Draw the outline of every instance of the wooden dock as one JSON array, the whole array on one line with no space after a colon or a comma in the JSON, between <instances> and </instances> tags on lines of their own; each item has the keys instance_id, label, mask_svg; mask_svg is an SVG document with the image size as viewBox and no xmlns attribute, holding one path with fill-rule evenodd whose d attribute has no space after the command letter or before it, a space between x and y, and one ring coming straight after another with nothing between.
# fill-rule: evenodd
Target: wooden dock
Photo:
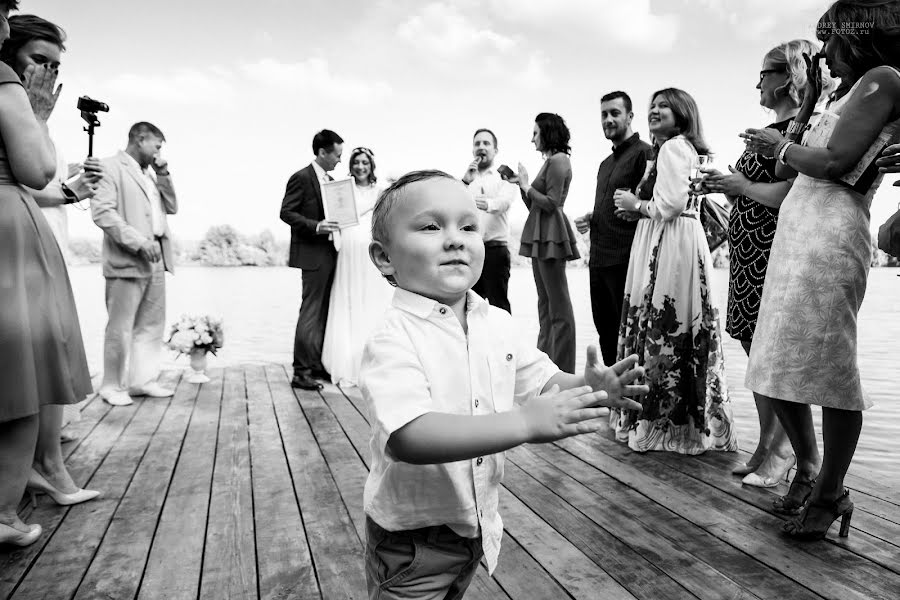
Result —
<instances>
[{"instance_id":1,"label":"wooden dock","mask_svg":"<svg viewBox=\"0 0 900 600\"><path fill-rule=\"evenodd\" d=\"M99 500L63 508L41 496L35 510L23 503L23 518L45 527L41 540L26 549L0 547L0 599L212 599L365 598L362 497L369 456L367 413L358 394L329 386L321 394L290 389L287 370L281 365L250 365L213 372L212 382L199 386L179 381L180 373L165 373L164 382L178 387L173 399L143 399L128 407L112 408L96 398L84 407L82 420L66 429L80 438L64 446L71 474L86 487L104 491ZM835 525L825 541L803 544L783 538L778 531L781 518L771 512L771 499L787 490L785 483L772 490L743 487L729 470L748 455L735 453L685 457L664 453L636 454L607 437L590 436L509 451L500 508L506 526L499 567L492 578L481 567L466 599L725 599L748 598L871 600L900 598L900 485L852 472L847 481L856 507L849 539L838 539Z\"/></svg>"}]
</instances>

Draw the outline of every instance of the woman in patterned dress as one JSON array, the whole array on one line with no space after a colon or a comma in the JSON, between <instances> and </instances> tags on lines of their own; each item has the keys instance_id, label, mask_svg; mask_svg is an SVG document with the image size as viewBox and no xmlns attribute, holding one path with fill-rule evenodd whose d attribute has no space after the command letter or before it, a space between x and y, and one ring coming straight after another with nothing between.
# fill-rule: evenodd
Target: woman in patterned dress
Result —
<instances>
[{"instance_id":1,"label":"woman in patterned dress","mask_svg":"<svg viewBox=\"0 0 900 600\"><path fill-rule=\"evenodd\" d=\"M760 303L771 244L775 234L778 210L792 183L779 179L775 173L776 159L745 151L740 157L731 173L723 174L713 169L702 169L708 175L701 183L701 191L726 194L733 204L728 230L730 274L726 331L740 343L749 356ZM767 126L784 134L790 120L798 113L806 88L806 65L803 54L811 56L818 52L819 44L799 38L777 46L765 54L756 87L760 92L760 104L775 113L775 122ZM759 442L749 461L734 470L735 474L744 475L743 483L759 487L775 487L796 462L789 441L766 397L754 394L760 425ZM831 91L833 84L829 77L821 96Z\"/></svg>"},{"instance_id":2,"label":"woman in patterned dress","mask_svg":"<svg viewBox=\"0 0 900 600\"><path fill-rule=\"evenodd\" d=\"M736 451L738 447L726 387L718 314L712 303L709 287L712 263L696 200L689 194L690 178L699 153L707 153L697 106L690 94L671 87L653 94L649 111L649 129L657 148L655 160L648 163L648 174L638 188L638 195L618 190L613 198L617 207L643 214L635 233L626 280L624 306L619 337L618 356L639 355L651 391L640 399L643 411L611 411L610 420L618 438L637 451L667 450L685 454L700 454L708 449Z\"/></svg>"},{"instance_id":3,"label":"woman in patterned dress","mask_svg":"<svg viewBox=\"0 0 900 600\"><path fill-rule=\"evenodd\" d=\"M746 378L748 388L768 397L789 437L799 464L788 495L775 501L775 510L799 515L782 526L785 534L805 540L823 538L834 520L842 518L840 535L847 536L853 505L843 485L862 427L862 411L872 405L862 390L857 363L857 314L865 293L871 254L869 207L882 176L856 177L876 156L864 156L900 135L900 0L838 0L827 11L817 24L817 37L824 42L822 53L833 76L842 78L834 99L800 146L773 130L748 129L744 134L749 150L774 157L799 175L781 207ZM812 112L809 100L817 95L819 57L810 62L809 87L802 107L795 120L804 125ZM822 406L823 454L820 463L810 406ZM858 34L841 24L870 23L865 32Z\"/></svg>"}]
</instances>

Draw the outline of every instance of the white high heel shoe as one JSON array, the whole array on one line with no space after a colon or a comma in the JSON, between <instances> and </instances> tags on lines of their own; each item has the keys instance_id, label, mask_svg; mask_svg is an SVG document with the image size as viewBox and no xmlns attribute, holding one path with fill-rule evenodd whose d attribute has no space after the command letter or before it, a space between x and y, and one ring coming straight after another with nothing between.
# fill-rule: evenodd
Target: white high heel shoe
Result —
<instances>
[{"instance_id":1,"label":"white high heel shoe","mask_svg":"<svg viewBox=\"0 0 900 600\"><path fill-rule=\"evenodd\" d=\"M42 527L38 524L26 525L30 530L27 532L23 532L15 528L5 524L0 523L0 544L9 544L21 547L24 547L32 544L39 539L42 533Z\"/></svg>"},{"instance_id":2,"label":"white high heel shoe","mask_svg":"<svg viewBox=\"0 0 900 600\"><path fill-rule=\"evenodd\" d=\"M769 488L776 487L783 478L787 482L790 470L796 463L796 456L793 456L784 462L782 472L776 472L772 477L762 477L756 472L749 473L742 479L742 484L762 488Z\"/></svg>"},{"instance_id":3,"label":"white high heel shoe","mask_svg":"<svg viewBox=\"0 0 900 600\"><path fill-rule=\"evenodd\" d=\"M32 467L25 490L31 494L33 506L37 507L36 498L36 493L46 493L59 505L73 505L94 499L100 495L100 491L80 489L75 492L68 494L62 492L49 483L42 475Z\"/></svg>"}]
</instances>

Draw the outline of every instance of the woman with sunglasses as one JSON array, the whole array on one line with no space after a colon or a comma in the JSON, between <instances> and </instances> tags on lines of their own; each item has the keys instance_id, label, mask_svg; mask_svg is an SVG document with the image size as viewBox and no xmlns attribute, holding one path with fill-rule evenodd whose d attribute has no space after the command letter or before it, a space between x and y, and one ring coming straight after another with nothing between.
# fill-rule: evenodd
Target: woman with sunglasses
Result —
<instances>
[{"instance_id":1,"label":"woman with sunglasses","mask_svg":"<svg viewBox=\"0 0 900 600\"><path fill-rule=\"evenodd\" d=\"M340 240L322 352L322 364L331 375L333 383L345 386L356 385L364 344L382 314L390 305L393 289L370 261L368 248L371 241L371 215L381 190L376 178L374 154L369 148L358 147L351 152L349 162L350 173L353 178L359 224L341 229Z\"/></svg>"},{"instance_id":2,"label":"woman with sunglasses","mask_svg":"<svg viewBox=\"0 0 900 600\"><path fill-rule=\"evenodd\" d=\"M701 183L701 192L724 193L732 203L728 234L730 275L726 331L739 342L749 356L757 318L770 251L775 234L779 208L792 183L776 176L776 160L745 150L730 173L723 174L713 169L702 169L706 176ZM803 54L811 56L819 51L819 43L798 39L774 47L764 56L757 86L760 105L774 113L775 122L767 126L785 135L789 122L798 114L806 89L807 69ZM759 442L748 462L737 467L732 473L744 476L743 484L759 487L775 487L793 466L795 459L788 440L767 398L754 393L760 427ZM834 88L833 80L827 77L816 103Z\"/></svg>"}]
</instances>

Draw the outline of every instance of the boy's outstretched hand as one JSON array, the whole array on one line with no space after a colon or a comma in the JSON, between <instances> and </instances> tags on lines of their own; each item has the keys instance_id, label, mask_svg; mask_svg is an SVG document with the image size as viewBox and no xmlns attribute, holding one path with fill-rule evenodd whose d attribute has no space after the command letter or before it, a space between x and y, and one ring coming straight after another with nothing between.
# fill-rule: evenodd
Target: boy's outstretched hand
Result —
<instances>
[{"instance_id":1,"label":"boy's outstretched hand","mask_svg":"<svg viewBox=\"0 0 900 600\"><path fill-rule=\"evenodd\" d=\"M525 437L528 443L545 443L580 434L595 432L608 426L606 421L600 418L606 416L606 411L599 407L604 405L607 393L600 391L593 391L588 385L572 388L561 392L558 385L554 385L535 400L522 408L521 412L526 430Z\"/></svg>"},{"instance_id":2,"label":"boy's outstretched hand","mask_svg":"<svg viewBox=\"0 0 900 600\"><path fill-rule=\"evenodd\" d=\"M634 384L636 380L644 375L644 368L637 366L638 356L633 354L610 366L606 366L599 360L596 346L590 345L587 349L587 360L584 374L585 384L590 386L595 391L605 391L608 398L600 405L618 409L641 410L640 404L626 397L643 395L649 392L649 386L642 384Z\"/></svg>"}]
</instances>

